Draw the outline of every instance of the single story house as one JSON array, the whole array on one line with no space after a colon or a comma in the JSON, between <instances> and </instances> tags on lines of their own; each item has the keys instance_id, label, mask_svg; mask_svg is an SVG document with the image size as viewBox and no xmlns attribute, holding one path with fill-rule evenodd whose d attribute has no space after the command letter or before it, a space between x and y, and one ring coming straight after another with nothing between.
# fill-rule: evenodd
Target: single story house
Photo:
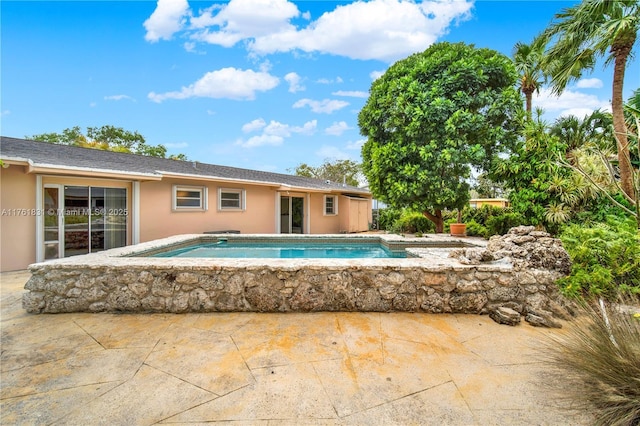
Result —
<instances>
[{"instance_id":1,"label":"single story house","mask_svg":"<svg viewBox=\"0 0 640 426\"><path fill-rule=\"evenodd\" d=\"M345 233L367 231L371 222L371 194L366 190L340 183L296 176L208 164L195 161L182 161L54 144L0 136L0 158L3 164L0 173L0 245L1 271L23 269L30 263L109 249L179 234L234 230L244 233L293 233L312 234Z\"/></svg>"}]
</instances>

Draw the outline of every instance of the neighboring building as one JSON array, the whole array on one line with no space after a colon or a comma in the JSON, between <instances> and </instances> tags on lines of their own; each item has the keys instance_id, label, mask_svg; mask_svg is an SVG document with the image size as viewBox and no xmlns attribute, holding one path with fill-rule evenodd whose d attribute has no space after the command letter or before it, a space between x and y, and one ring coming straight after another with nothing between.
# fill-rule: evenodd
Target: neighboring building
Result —
<instances>
[{"instance_id":1,"label":"neighboring building","mask_svg":"<svg viewBox=\"0 0 640 426\"><path fill-rule=\"evenodd\" d=\"M501 198L478 198L474 199L470 199L469 204L471 208L479 208L483 206L483 205L487 205L497 207L509 207L509 200Z\"/></svg>"},{"instance_id":2,"label":"neighboring building","mask_svg":"<svg viewBox=\"0 0 640 426\"><path fill-rule=\"evenodd\" d=\"M53 144L6 137L0 137L0 157L5 165L0 172L0 244L1 271L23 269L30 263L139 243L178 234L233 230L243 233L290 233L317 234L367 231L371 220L371 194L366 190L337 183L302 177L208 164L192 161L182 161Z\"/></svg>"}]
</instances>

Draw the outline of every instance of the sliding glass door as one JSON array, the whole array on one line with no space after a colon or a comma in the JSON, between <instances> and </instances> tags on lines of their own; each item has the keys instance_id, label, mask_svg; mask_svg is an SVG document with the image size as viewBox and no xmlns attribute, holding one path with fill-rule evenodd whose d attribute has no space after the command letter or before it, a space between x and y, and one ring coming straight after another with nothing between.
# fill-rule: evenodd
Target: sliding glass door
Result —
<instances>
[{"instance_id":1,"label":"sliding glass door","mask_svg":"<svg viewBox=\"0 0 640 426\"><path fill-rule=\"evenodd\" d=\"M61 185L45 185L43 205L45 210L44 221L44 259L50 259L85 254L122 246L126 245L127 237L127 189L119 188Z\"/></svg>"},{"instance_id":2,"label":"sliding glass door","mask_svg":"<svg viewBox=\"0 0 640 426\"><path fill-rule=\"evenodd\" d=\"M300 234L304 233L304 197L298 197L280 196L280 233L291 233Z\"/></svg>"}]
</instances>

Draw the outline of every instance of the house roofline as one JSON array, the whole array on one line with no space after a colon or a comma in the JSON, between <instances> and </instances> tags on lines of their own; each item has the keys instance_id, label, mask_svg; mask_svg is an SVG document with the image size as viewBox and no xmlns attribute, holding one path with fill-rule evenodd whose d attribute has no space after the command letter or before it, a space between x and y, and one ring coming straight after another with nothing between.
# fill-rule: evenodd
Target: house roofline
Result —
<instances>
[{"instance_id":1,"label":"house roofline","mask_svg":"<svg viewBox=\"0 0 640 426\"><path fill-rule=\"evenodd\" d=\"M126 179L127 178L137 180L161 180L163 176L158 174L127 172L119 170L98 169L94 168L70 166L61 166L53 164L35 163L30 160L26 160L26 164L27 168L26 173L31 174L37 173L40 174L63 174L90 177L102 177ZM2 161L9 161L9 159L5 160Z\"/></svg>"}]
</instances>

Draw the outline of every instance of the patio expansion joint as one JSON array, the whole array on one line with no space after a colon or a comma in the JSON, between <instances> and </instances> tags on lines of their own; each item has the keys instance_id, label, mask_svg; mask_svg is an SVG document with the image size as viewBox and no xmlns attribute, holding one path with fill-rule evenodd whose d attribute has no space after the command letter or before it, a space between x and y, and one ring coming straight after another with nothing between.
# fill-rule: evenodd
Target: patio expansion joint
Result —
<instances>
[{"instance_id":1,"label":"patio expansion joint","mask_svg":"<svg viewBox=\"0 0 640 426\"><path fill-rule=\"evenodd\" d=\"M320 375L316 369L314 364L312 361L311 365L311 369L312 368L321 387L325 394L326 398L330 401L332 401L331 403L331 407L333 410L336 416L336 418L340 418L340 416L338 410L336 406L333 402L331 397Z\"/></svg>"},{"instance_id":2,"label":"patio expansion joint","mask_svg":"<svg viewBox=\"0 0 640 426\"><path fill-rule=\"evenodd\" d=\"M223 396L196 384L192 383L185 379L175 375L162 369L149 364L145 360L141 365L134 375L134 376L127 380L123 384L130 380L132 380L138 373L143 366L150 368L168 376L172 377L182 382L204 391L215 396L216 397L206 402L208 402ZM246 385L241 387L230 392L231 393L246 386Z\"/></svg>"},{"instance_id":3,"label":"patio expansion joint","mask_svg":"<svg viewBox=\"0 0 640 426\"><path fill-rule=\"evenodd\" d=\"M9 397L0 397L0 401L9 401L15 399L35 396L39 395L43 395L76 389L78 389L89 386L96 386L109 384L114 383L118 383L117 385L101 394L97 395L94 399L96 399L106 394L112 390L120 386L127 381L112 380L114 381L105 381L89 383L84 383L73 386L51 389L40 391L30 392L18 395L13 395Z\"/></svg>"},{"instance_id":4,"label":"patio expansion joint","mask_svg":"<svg viewBox=\"0 0 640 426\"><path fill-rule=\"evenodd\" d=\"M75 320L71 321L79 328L89 337L94 341L101 347L105 350L109 350L105 346L90 333L81 325Z\"/></svg>"},{"instance_id":5,"label":"patio expansion joint","mask_svg":"<svg viewBox=\"0 0 640 426\"><path fill-rule=\"evenodd\" d=\"M254 383L258 382L252 370L248 364L244 356L244 355L240 349L232 334L228 334L229 337L239 354Z\"/></svg>"},{"instance_id":6,"label":"patio expansion joint","mask_svg":"<svg viewBox=\"0 0 640 426\"><path fill-rule=\"evenodd\" d=\"M451 379L436 384L401 396L366 408L365 409L350 413L347 415L339 416L340 419L346 419L352 416L366 412L370 410L379 408L412 397L439 387L448 384L452 383L457 388L453 379ZM465 399L465 403L469 409L469 407Z\"/></svg>"}]
</instances>

